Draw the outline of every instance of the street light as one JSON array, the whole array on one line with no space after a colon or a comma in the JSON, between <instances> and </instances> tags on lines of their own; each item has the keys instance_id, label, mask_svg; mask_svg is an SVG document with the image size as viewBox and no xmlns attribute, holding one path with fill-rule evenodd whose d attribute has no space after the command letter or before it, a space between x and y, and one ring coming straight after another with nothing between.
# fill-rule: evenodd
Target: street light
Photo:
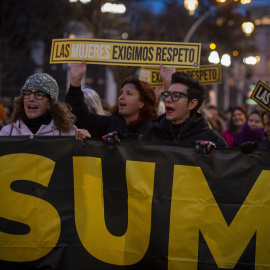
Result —
<instances>
[{"instance_id":1,"label":"street light","mask_svg":"<svg viewBox=\"0 0 270 270\"><path fill-rule=\"evenodd\" d=\"M241 4L247 4L251 2L251 0L241 0ZM216 2L224 3L227 1L225 0L216 0ZM239 0L234 0L235 2Z\"/></svg>"},{"instance_id":2,"label":"street light","mask_svg":"<svg viewBox=\"0 0 270 270\"><path fill-rule=\"evenodd\" d=\"M229 54L223 54L221 60L221 64L224 66L229 67L231 64L231 58Z\"/></svg>"},{"instance_id":3,"label":"street light","mask_svg":"<svg viewBox=\"0 0 270 270\"><path fill-rule=\"evenodd\" d=\"M211 50L215 50L216 48L216 44L215 43L211 43L209 46L209 47Z\"/></svg>"},{"instance_id":4,"label":"street light","mask_svg":"<svg viewBox=\"0 0 270 270\"><path fill-rule=\"evenodd\" d=\"M250 12L249 10L246 10L246 23L245 21L242 25L242 30L246 35L248 37L250 36L254 29L254 25L252 21L251 23L251 19Z\"/></svg>"},{"instance_id":5,"label":"street light","mask_svg":"<svg viewBox=\"0 0 270 270\"><path fill-rule=\"evenodd\" d=\"M86 4L92 1L90 0L79 0L79 2L84 3L82 4ZM78 0L69 0L70 3L73 3L78 2Z\"/></svg>"},{"instance_id":6,"label":"street light","mask_svg":"<svg viewBox=\"0 0 270 270\"><path fill-rule=\"evenodd\" d=\"M228 68L231 64L231 58L229 54L223 54L221 58L221 63L224 67L223 71L224 81L224 90L223 101L224 101L223 105L225 110L228 108L229 108L230 102L230 94L229 77L229 72Z\"/></svg>"},{"instance_id":7,"label":"street light","mask_svg":"<svg viewBox=\"0 0 270 270\"><path fill-rule=\"evenodd\" d=\"M102 4L101 10L104 14L106 12L113 13L122 14L126 12L126 6L123 4L115 4L107 3L103 5Z\"/></svg>"},{"instance_id":8,"label":"street light","mask_svg":"<svg viewBox=\"0 0 270 270\"><path fill-rule=\"evenodd\" d=\"M211 7L208 11L198 18L196 22L192 25L185 37L184 40L184 42L189 42L189 41L191 37L195 31L201 24L205 19L206 19L212 14L222 8L226 6L231 4L232 3L231 0L227 2L225 0L224 4L215 6L216 7ZM184 0L185 2L184 1L185 8L189 10L186 6L187 5L189 1L194 1L192 0ZM196 1L198 0L194 0Z\"/></svg>"},{"instance_id":9,"label":"street light","mask_svg":"<svg viewBox=\"0 0 270 270\"><path fill-rule=\"evenodd\" d=\"M251 0L241 0L241 4L247 4L251 2Z\"/></svg>"},{"instance_id":10,"label":"street light","mask_svg":"<svg viewBox=\"0 0 270 270\"><path fill-rule=\"evenodd\" d=\"M242 25L242 30L246 35L248 37L250 36L254 29L254 24L251 22L244 22Z\"/></svg>"},{"instance_id":11,"label":"street light","mask_svg":"<svg viewBox=\"0 0 270 270\"><path fill-rule=\"evenodd\" d=\"M224 89L223 98L223 105L224 109L227 109L229 107L230 99L229 77L228 69L227 69L231 64L231 58L229 54L223 54L221 58L221 61L217 51L212 51L209 56L208 59L209 62L215 64L221 63L224 67L223 72ZM218 89L217 87L214 91L216 96L217 96Z\"/></svg>"},{"instance_id":12,"label":"street light","mask_svg":"<svg viewBox=\"0 0 270 270\"><path fill-rule=\"evenodd\" d=\"M209 62L214 64L218 64L220 61L219 55L217 51L212 51L209 56L208 59Z\"/></svg>"},{"instance_id":13,"label":"street light","mask_svg":"<svg viewBox=\"0 0 270 270\"><path fill-rule=\"evenodd\" d=\"M244 63L248 65L253 65L257 64L257 58L253 56L247 56L249 57L245 57L243 60L243 64Z\"/></svg>"},{"instance_id":14,"label":"street light","mask_svg":"<svg viewBox=\"0 0 270 270\"><path fill-rule=\"evenodd\" d=\"M218 101L218 95L219 89L218 84L214 84L213 87L213 89L209 91L209 95L210 101L212 104L217 105ZM210 63L217 64L221 61L220 60L218 52L213 50L210 54L208 58L208 60ZM214 49L217 47L213 45L209 47L212 49Z\"/></svg>"},{"instance_id":15,"label":"street light","mask_svg":"<svg viewBox=\"0 0 270 270\"><path fill-rule=\"evenodd\" d=\"M184 7L188 10L190 15L194 15L194 11L195 11L198 5L198 0L184 0Z\"/></svg>"},{"instance_id":16,"label":"street light","mask_svg":"<svg viewBox=\"0 0 270 270\"><path fill-rule=\"evenodd\" d=\"M184 42L188 42L195 31L205 19L206 19L215 12L224 7L231 4L235 1L239 1L237 0L215 0L218 2L223 3L219 5L214 6L216 7L211 7L208 11L198 18L196 22L192 25L185 37L184 40ZM188 2L194 1L192 0L184 0L184 2L185 8L189 10L188 6ZM241 4L247 4L251 2L251 0L241 0ZM195 7L194 11L196 9ZM194 0L196 1L198 0Z\"/></svg>"}]
</instances>

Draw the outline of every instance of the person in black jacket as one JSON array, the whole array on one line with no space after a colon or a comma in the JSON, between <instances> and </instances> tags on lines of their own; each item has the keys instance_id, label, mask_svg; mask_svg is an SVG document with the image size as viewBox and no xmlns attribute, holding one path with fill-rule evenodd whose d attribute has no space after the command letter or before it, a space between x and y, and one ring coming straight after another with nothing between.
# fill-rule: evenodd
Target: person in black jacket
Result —
<instances>
[{"instance_id":1,"label":"person in black jacket","mask_svg":"<svg viewBox=\"0 0 270 270\"><path fill-rule=\"evenodd\" d=\"M84 61L81 63L71 63L71 84L65 100L67 104L71 105L72 111L77 118L77 124L78 128L83 128L88 130L93 138L101 138L105 135L115 132L124 139L138 139L147 129L150 122L155 116L154 106L156 100L154 91L149 84L131 76L124 80L121 86L122 87L118 101L118 113L110 116L100 115L89 112L87 106L84 102L84 96L81 87L81 81L86 71L86 65Z\"/></svg>"},{"instance_id":2,"label":"person in black jacket","mask_svg":"<svg viewBox=\"0 0 270 270\"><path fill-rule=\"evenodd\" d=\"M212 148L219 147L226 147L227 145L225 140L217 132L210 128L206 121L198 111L204 101L205 95L205 91L204 86L200 85L199 81L183 72L176 72L172 74L171 81L171 85L167 91L161 93L161 98L165 103L166 113L160 116L150 125L148 130L141 139L165 143L174 143L181 146L193 146L197 145L197 151L210 152ZM162 69L161 71L161 77L162 75Z\"/></svg>"}]
</instances>

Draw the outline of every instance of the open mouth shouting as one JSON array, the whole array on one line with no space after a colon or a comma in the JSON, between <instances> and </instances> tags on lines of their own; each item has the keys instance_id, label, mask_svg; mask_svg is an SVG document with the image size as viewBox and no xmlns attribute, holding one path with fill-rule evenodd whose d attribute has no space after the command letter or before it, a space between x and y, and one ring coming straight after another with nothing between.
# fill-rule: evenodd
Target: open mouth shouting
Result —
<instances>
[{"instance_id":1,"label":"open mouth shouting","mask_svg":"<svg viewBox=\"0 0 270 270\"><path fill-rule=\"evenodd\" d=\"M34 105L28 105L27 107L29 111L34 111L38 109L38 106Z\"/></svg>"},{"instance_id":2,"label":"open mouth shouting","mask_svg":"<svg viewBox=\"0 0 270 270\"><path fill-rule=\"evenodd\" d=\"M164 107L166 108L166 114L168 115L174 112L176 110L169 106Z\"/></svg>"},{"instance_id":3,"label":"open mouth shouting","mask_svg":"<svg viewBox=\"0 0 270 270\"><path fill-rule=\"evenodd\" d=\"M119 107L126 107L127 106L126 103L122 102L119 102Z\"/></svg>"},{"instance_id":4,"label":"open mouth shouting","mask_svg":"<svg viewBox=\"0 0 270 270\"><path fill-rule=\"evenodd\" d=\"M34 101L28 99L24 99L24 110L27 116L27 117L31 119L36 118L46 113L48 110L50 106L49 105L49 99L45 97L42 100Z\"/></svg>"},{"instance_id":5,"label":"open mouth shouting","mask_svg":"<svg viewBox=\"0 0 270 270\"><path fill-rule=\"evenodd\" d=\"M31 118L35 118L41 115L42 113L43 115L41 108L37 105L31 104L29 104L25 106L25 112L28 118L33 119Z\"/></svg>"}]
</instances>

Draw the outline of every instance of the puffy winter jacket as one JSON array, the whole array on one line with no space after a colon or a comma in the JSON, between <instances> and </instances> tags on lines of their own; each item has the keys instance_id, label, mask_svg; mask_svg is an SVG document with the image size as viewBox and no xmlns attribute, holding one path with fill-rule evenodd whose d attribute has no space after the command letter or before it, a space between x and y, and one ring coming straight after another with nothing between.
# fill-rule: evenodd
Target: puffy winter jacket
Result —
<instances>
[{"instance_id":1,"label":"puffy winter jacket","mask_svg":"<svg viewBox=\"0 0 270 270\"><path fill-rule=\"evenodd\" d=\"M155 142L170 143L176 143L181 146L194 146L196 141L201 140L211 141L215 143L217 147L227 147L226 141L222 138L220 134L210 128L206 121L201 114L197 113L193 118L187 118L182 124L176 125L172 125L170 121L167 120L165 114L161 115L157 120L151 124L148 130L141 139ZM178 134L174 131L177 129L179 130Z\"/></svg>"},{"instance_id":2,"label":"puffy winter jacket","mask_svg":"<svg viewBox=\"0 0 270 270\"><path fill-rule=\"evenodd\" d=\"M14 124L10 124L3 127L0 132L0 136L21 136L34 135L24 123L21 119L18 119ZM58 128L54 126L54 122L53 120L47 125L41 125L41 126L35 135L42 136L71 136L75 135L75 132L72 128L69 133L64 133L60 132Z\"/></svg>"}]
</instances>

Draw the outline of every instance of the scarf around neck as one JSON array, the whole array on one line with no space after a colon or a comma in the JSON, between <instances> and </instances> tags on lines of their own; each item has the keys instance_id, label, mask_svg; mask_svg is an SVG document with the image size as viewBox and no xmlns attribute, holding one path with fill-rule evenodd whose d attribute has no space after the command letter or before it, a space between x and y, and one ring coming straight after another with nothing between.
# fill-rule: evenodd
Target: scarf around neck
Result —
<instances>
[{"instance_id":1,"label":"scarf around neck","mask_svg":"<svg viewBox=\"0 0 270 270\"><path fill-rule=\"evenodd\" d=\"M25 112L23 112L21 116L21 118L24 123L30 130L33 134L36 134L39 129L43 124L47 125L51 122L52 118L50 114L47 112L42 115L32 119L28 118Z\"/></svg>"}]
</instances>

